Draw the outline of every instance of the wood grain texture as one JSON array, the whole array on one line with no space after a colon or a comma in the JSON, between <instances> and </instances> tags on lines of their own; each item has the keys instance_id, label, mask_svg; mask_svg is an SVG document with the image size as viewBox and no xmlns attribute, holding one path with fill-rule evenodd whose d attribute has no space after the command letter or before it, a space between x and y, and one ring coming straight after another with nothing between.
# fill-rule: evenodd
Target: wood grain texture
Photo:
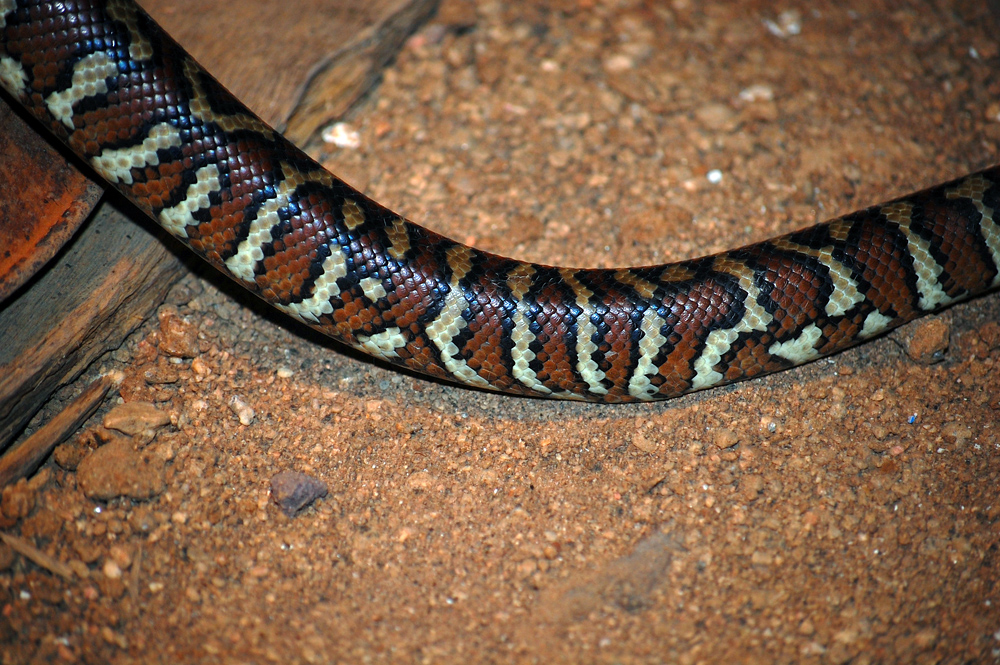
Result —
<instances>
[{"instance_id":1,"label":"wood grain texture","mask_svg":"<svg viewBox=\"0 0 1000 665\"><path fill-rule=\"evenodd\" d=\"M0 347L0 447L6 447L55 390L77 377L95 360L107 351L118 347L129 333L150 316L182 271L180 261L168 251L153 232L137 225L123 212L106 203L66 249L59 262L49 268L31 288L29 298L19 297L0 312L0 337L5 341Z\"/></svg>"},{"instance_id":2,"label":"wood grain texture","mask_svg":"<svg viewBox=\"0 0 1000 665\"><path fill-rule=\"evenodd\" d=\"M289 5L262 0L250 0L225 6L226 20L193 20L222 13L220 5L203 0L145 0L139 3L181 44L239 98L265 120L295 142L302 144L324 123L344 114L377 80L383 66L391 59L408 35L434 12L438 0L373 0L368 2L333 0L302 0L289 9Z\"/></svg>"}]
</instances>

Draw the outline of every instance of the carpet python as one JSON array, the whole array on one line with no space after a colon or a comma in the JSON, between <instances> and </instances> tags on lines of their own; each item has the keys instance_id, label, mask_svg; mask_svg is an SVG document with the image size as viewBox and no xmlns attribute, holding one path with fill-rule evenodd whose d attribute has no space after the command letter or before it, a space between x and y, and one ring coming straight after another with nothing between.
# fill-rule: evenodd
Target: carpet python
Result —
<instances>
[{"instance_id":1,"label":"carpet python","mask_svg":"<svg viewBox=\"0 0 1000 665\"><path fill-rule=\"evenodd\" d=\"M711 256L666 265L603 270L559 268L516 261L465 246L405 220L332 175L262 121L220 85L131 0L0 1L0 84L116 189L205 260L278 309L332 337L377 358L445 380L507 393L608 402L663 399L788 368L845 349L922 315L1000 286L1000 227L994 213L1000 202L1000 166L774 239Z\"/></svg>"}]
</instances>

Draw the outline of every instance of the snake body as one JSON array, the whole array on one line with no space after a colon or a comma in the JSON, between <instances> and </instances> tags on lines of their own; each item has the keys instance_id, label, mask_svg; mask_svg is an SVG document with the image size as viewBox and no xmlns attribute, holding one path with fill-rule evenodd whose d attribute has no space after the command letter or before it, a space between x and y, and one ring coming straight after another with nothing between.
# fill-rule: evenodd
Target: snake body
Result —
<instances>
[{"instance_id":1,"label":"snake body","mask_svg":"<svg viewBox=\"0 0 1000 665\"><path fill-rule=\"evenodd\" d=\"M445 380L509 393L610 402L661 399L777 371L842 350L915 318L1000 286L1000 166L774 239L711 256L666 265L604 270L559 268L517 261L470 248L405 220L332 175L262 121L220 85L131 0L66 0L62 2L0 0L0 83L36 117L126 197L204 259L273 306L332 337L376 357Z\"/></svg>"}]
</instances>

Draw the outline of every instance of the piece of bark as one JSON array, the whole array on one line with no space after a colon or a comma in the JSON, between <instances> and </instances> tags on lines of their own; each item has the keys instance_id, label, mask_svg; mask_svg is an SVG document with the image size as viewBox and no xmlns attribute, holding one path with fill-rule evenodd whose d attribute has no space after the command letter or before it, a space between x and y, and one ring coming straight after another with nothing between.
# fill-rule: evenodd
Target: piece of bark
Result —
<instances>
[{"instance_id":1,"label":"piece of bark","mask_svg":"<svg viewBox=\"0 0 1000 665\"><path fill-rule=\"evenodd\" d=\"M35 283L0 311L0 435L0 448L4 448L27 423L55 390L78 377L88 365L108 350L117 348L129 333L153 313L181 272L181 263L155 236L163 234L149 225L140 226L112 205L104 202L95 216L69 244L57 262L47 267Z\"/></svg>"},{"instance_id":2,"label":"piece of bark","mask_svg":"<svg viewBox=\"0 0 1000 665\"><path fill-rule=\"evenodd\" d=\"M261 0L252 0L220 6L207 0L141 0L140 4L209 71L262 118L301 146L321 125L341 116L376 82L384 65L393 57L408 36L434 13L439 0L295 0L293 4Z\"/></svg>"},{"instance_id":3,"label":"piece of bark","mask_svg":"<svg viewBox=\"0 0 1000 665\"><path fill-rule=\"evenodd\" d=\"M78 229L96 205L103 191L102 187L90 180L46 141L7 103L0 103L0 234L0 303L17 290L51 259Z\"/></svg>"}]
</instances>

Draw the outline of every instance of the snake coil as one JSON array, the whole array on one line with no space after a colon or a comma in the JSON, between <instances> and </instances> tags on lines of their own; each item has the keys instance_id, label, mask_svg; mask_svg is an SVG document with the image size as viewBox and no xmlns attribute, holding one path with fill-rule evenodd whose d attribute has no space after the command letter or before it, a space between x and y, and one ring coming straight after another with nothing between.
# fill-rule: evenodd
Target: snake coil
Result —
<instances>
[{"instance_id":1,"label":"snake coil","mask_svg":"<svg viewBox=\"0 0 1000 665\"><path fill-rule=\"evenodd\" d=\"M278 309L340 341L386 361L446 380L509 393L610 402L663 399L784 369L842 350L915 318L1000 286L1000 166L802 230L718 255L665 265L604 270L558 268L516 261L467 247L405 220L330 174L257 117L219 84L131 0L0 0L0 84L99 174L198 255Z\"/></svg>"}]
</instances>

